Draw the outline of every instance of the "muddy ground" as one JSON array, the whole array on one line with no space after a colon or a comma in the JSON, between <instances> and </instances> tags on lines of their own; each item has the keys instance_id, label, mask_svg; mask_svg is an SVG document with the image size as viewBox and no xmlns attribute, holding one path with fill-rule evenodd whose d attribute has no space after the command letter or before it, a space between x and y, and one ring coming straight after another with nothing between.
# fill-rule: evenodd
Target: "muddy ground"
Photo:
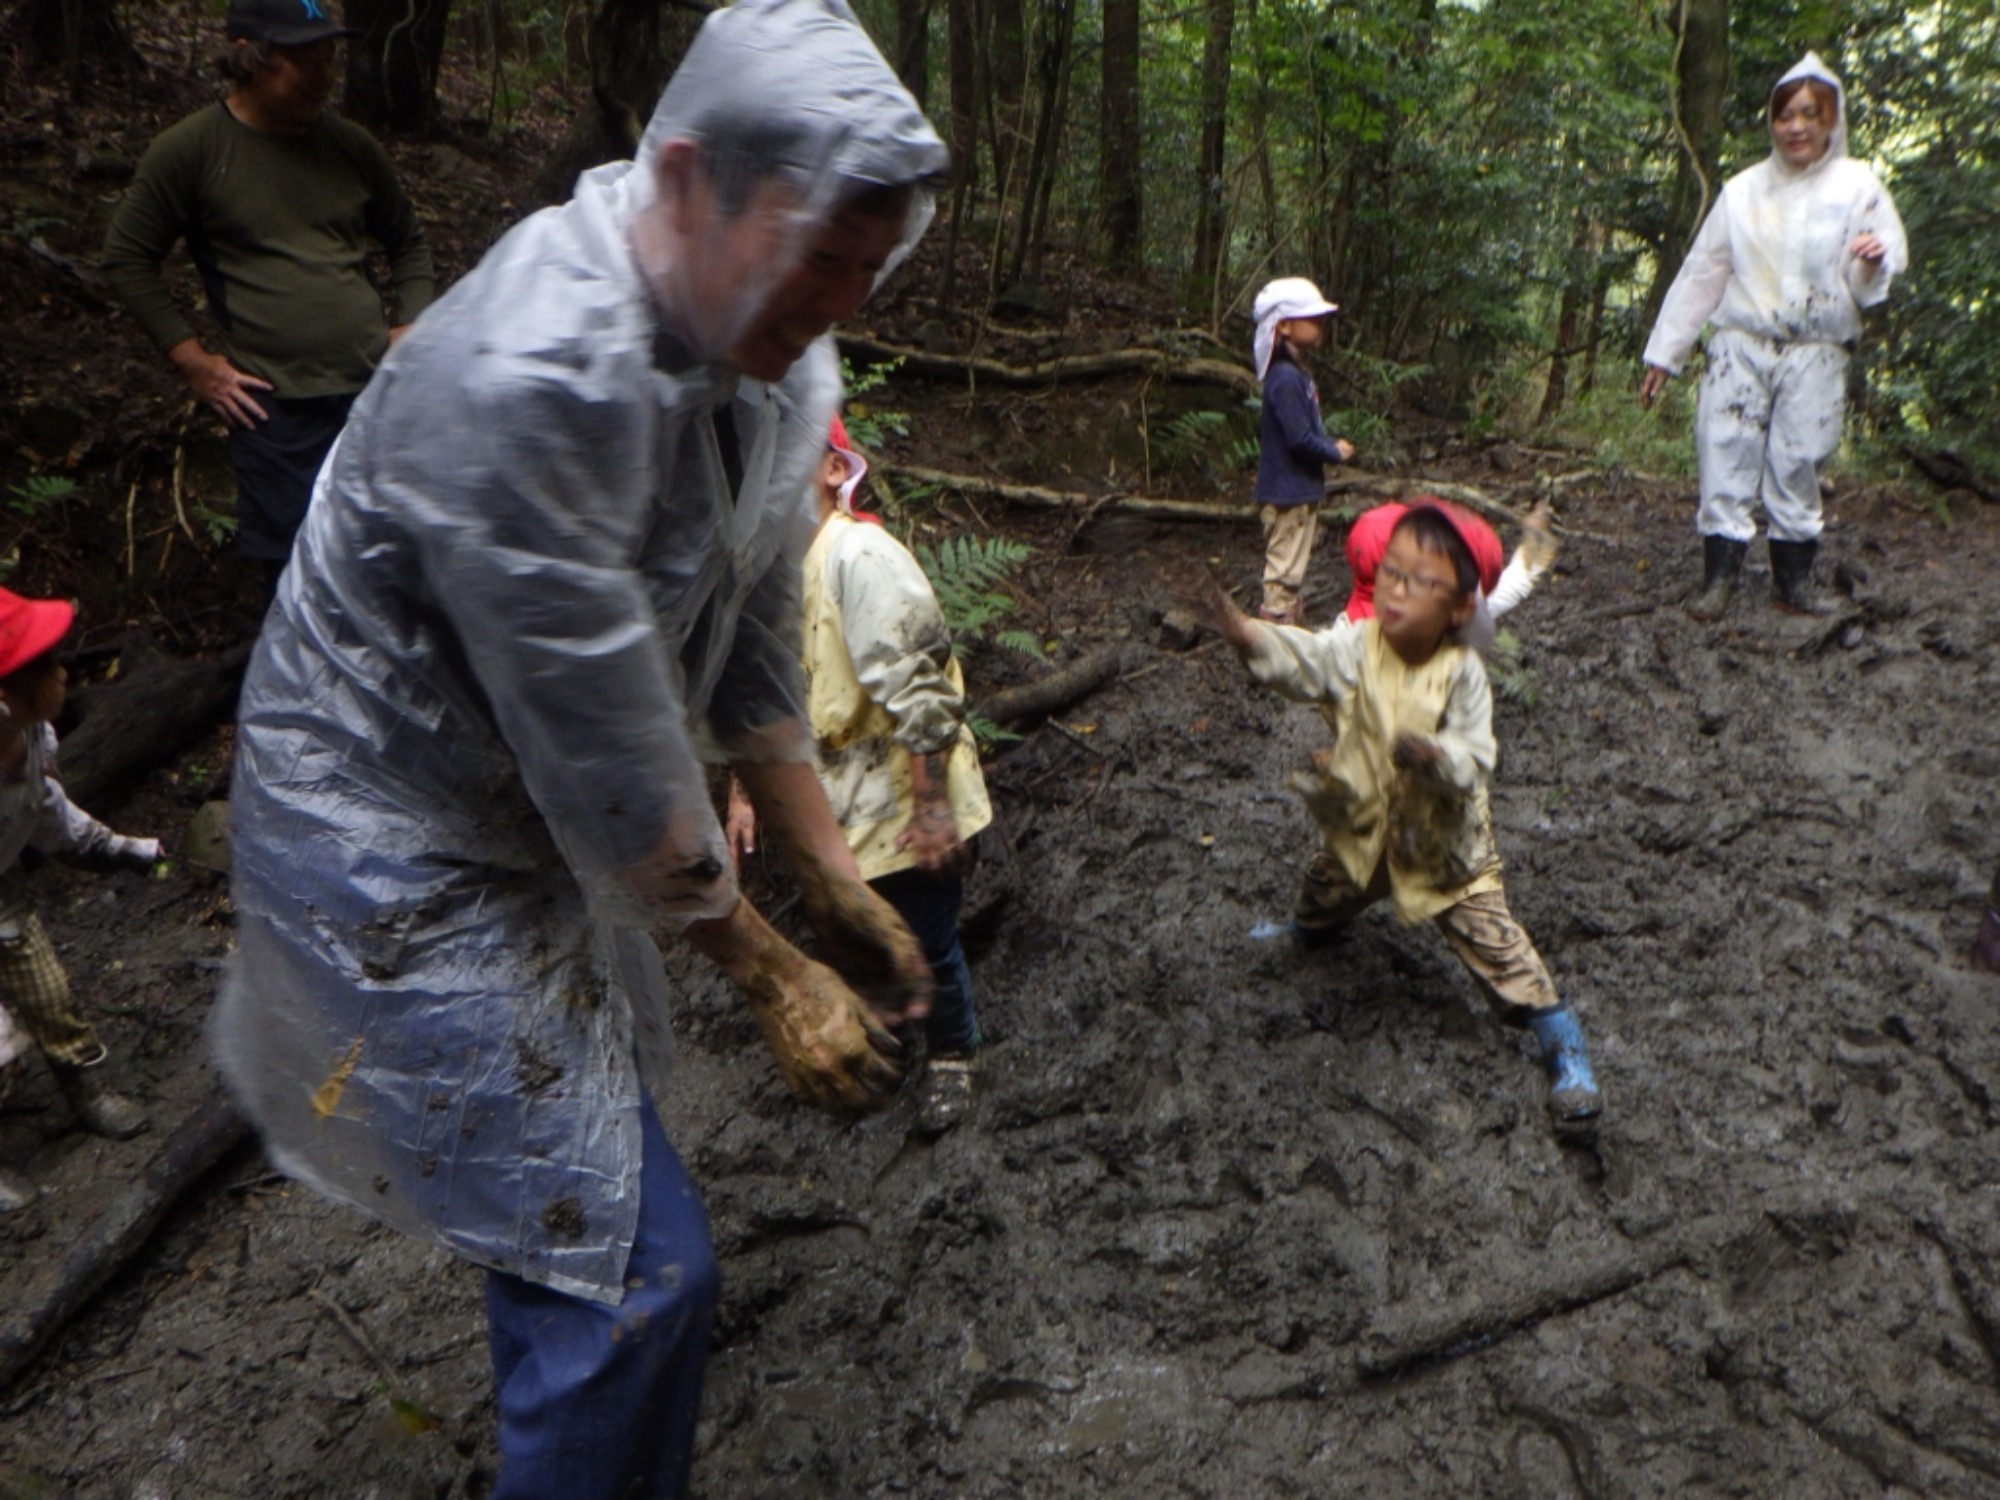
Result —
<instances>
[{"instance_id":1,"label":"muddy ground","mask_svg":"<svg viewBox=\"0 0 2000 1500\"><path fill-rule=\"evenodd\" d=\"M703 1496L2000 1495L2000 1209L1994 1198L2000 983L1962 964L1997 847L2000 517L1977 507L1939 518L1885 492L1842 493L1826 550L1864 574L1832 624L1779 617L1752 591L1721 628L1696 627L1674 607L1696 561L1684 496L1653 486L1572 485L1562 571L1515 616L1527 674L1497 712L1505 759L1493 795L1513 903L1589 1024L1610 1106L1594 1146L1554 1140L1526 1040L1488 1017L1438 935L1371 913L1346 947L1307 957L1247 935L1286 907L1312 835L1281 784L1322 734L1311 712L1253 695L1219 646L1160 650L1128 677L1002 752L989 768L999 815L972 890L974 972L991 1041L972 1118L939 1140L919 1136L910 1101L848 1129L792 1102L729 989L683 963L679 1085L662 1112L706 1192L726 1275L697 1469ZM477 1273L284 1184L249 1150L230 1159L128 1272L3 1399L0 1494L142 1497L478 1496L495 1465ZM195 1061L227 929L218 886L184 869L165 882L58 876L54 929L137 1091L168 1124L208 1085ZM1247 586L1256 569L1253 527L992 515L1041 545L1023 590L1035 628L1076 648L1119 632L1158 647L1154 612L1211 556ZM0 1223L0 1281L12 1286L58 1250L97 1186L129 1176L160 1137L118 1147L76 1137L38 1074L17 1085L0 1118L0 1149L52 1188L42 1205ZM174 834L226 753L220 743L147 786L120 821ZM1337 546L1321 546L1311 591L1323 610L1344 590ZM435 1413L437 1429L413 1434L391 1397Z\"/></svg>"},{"instance_id":2,"label":"muddy ground","mask_svg":"<svg viewBox=\"0 0 2000 1500\"><path fill-rule=\"evenodd\" d=\"M662 1114L706 1191L726 1275L696 1477L704 1497L2000 1495L2000 1206L1994 1198L2000 983L1962 965L2000 845L2000 512L1842 481L1823 572L1845 561L1852 591L1831 623L1782 619L1752 596L1720 628L1695 627L1675 607L1698 562L1684 487L1595 474L1579 456L1397 432L1410 467L1525 502L1537 471L1564 477L1562 570L1514 617L1525 658L1497 712L1504 757L1493 800L1513 903L1590 1027L1610 1108L1594 1145L1553 1139L1528 1043L1487 1016L1438 936L1372 913L1345 947L1306 958L1248 935L1285 911L1313 836L1282 784L1323 733L1313 713L1252 694L1223 650L1164 636L1157 616L1211 557L1251 595L1255 525L1075 519L954 500L927 524L1018 535L1039 549L1020 583L1024 621L1063 657L1121 637L1150 652L1120 681L997 753L988 769L998 815L971 891L970 950L990 1045L972 1118L938 1140L916 1132L913 1102L844 1128L790 1100L733 994L694 963L680 963L682 1068ZM479 1274L290 1187L245 1147L202 1183L134 1262L0 1398L0 1497L479 1497L495 1468ZM227 507L217 441L87 272L117 178L98 174L200 98L207 12L173 1L132 21L158 29L147 79L80 108L12 62L0 146L0 273L25 288L0 361L0 487L72 475L82 496L62 512L0 515L10 585L83 596L87 649L141 626L186 655L240 638L246 593L216 539L177 520L178 499ZM181 860L166 880L45 873L49 926L156 1131L125 1146L79 1136L38 1067L0 1097L0 1160L46 1187L36 1207L0 1220L0 1334L54 1262L214 1089L201 1037L230 935L222 884ZM1177 416L1235 407L1227 393L1151 384L961 397L905 382L876 398L912 415L890 458L1099 493L1107 484L1214 499L1207 480L1151 473ZM390 147L452 275L516 215L534 130L472 130ZM1057 255L1059 314L981 351L1017 360L1128 344L1174 321L1151 291L1098 285ZM226 730L104 809L119 826L183 844L188 821L227 767ZM920 258L871 312L877 334L908 341L932 318L936 262ZM1326 540L1310 587L1322 619L1346 591L1336 535ZM996 651L970 661L976 689L1020 679L1031 665ZM782 876L758 868L749 879L782 905ZM983 284L970 235L960 287Z\"/></svg>"}]
</instances>

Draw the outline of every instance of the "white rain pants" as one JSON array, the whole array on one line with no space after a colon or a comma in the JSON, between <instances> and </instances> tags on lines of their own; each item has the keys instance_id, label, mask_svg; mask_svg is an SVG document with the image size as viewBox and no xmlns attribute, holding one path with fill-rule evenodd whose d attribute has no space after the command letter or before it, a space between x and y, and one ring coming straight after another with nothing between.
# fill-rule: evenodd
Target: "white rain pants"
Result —
<instances>
[{"instance_id":1,"label":"white rain pants","mask_svg":"<svg viewBox=\"0 0 2000 1500\"><path fill-rule=\"evenodd\" d=\"M1718 329L1707 344L1708 364L1695 415L1700 484L1699 533L1749 542L1755 535L1753 507L1761 497L1771 539L1790 542L1816 540L1822 529L1819 471L1838 446L1842 430L1848 350L1836 343L1809 341L1777 342L1740 330Z\"/></svg>"}]
</instances>

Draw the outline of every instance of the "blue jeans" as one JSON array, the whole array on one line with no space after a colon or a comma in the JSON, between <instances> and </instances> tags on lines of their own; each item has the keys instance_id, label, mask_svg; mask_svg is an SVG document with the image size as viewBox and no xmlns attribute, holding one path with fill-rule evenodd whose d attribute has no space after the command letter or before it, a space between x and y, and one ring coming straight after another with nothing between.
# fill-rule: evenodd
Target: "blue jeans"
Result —
<instances>
[{"instance_id":1,"label":"blue jeans","mask_svg":"<svg viewBox=\"0 0 2000 1500\"><path fill-rule=\"evenodd\" d=\"M974 1012L970 974L959 942L958 923L964 892L963 879L956 873L938 876L915 868L877 877L868 884L897 910L919 943L934 977L933 1007L924 1023L929 1047L933 1054L973 1052L982 1039Z\"/></svg>"},{"instance_id":2,"label":"blue jeans","mask_svg":"<svg viewBox=\"0 0 2000 1500\"><path fill-rule=\"evenodd\" d=\"M686 1494L719 1275L701 1199L664 1133L650 1099L642 1098L641 1202L623 1301L615 1307L571 1296L505 1273L488 1272L487 1307L497 1400L501 1469L489 1500L668 1500Z\"/></svg>"}]
</instances>

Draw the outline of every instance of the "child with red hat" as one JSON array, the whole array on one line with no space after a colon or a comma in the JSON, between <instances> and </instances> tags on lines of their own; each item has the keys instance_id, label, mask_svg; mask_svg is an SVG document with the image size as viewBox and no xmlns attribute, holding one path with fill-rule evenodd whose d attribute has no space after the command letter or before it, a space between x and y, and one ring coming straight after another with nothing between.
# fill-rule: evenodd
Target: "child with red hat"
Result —
<instances>
[{"instance_id":1,"label":"child with red hat","mask_svg":"<svg viewBox=\"0 0 2000 1500\"><path fill-rule=\"evenodd\" d=\"M854 502L868 468L836 415L815 481L820 526L803 564L802 646L816 770L863 878L897 910L921 945L935 981L931 1009L924 1022L929 1061L921 1111L922 1128L937 1134L957 1123L971 1105L974 1059L981 1041L969 973L957 932L971 839L991 821L990 805L966 713L962 672L953 654L950 633L929 581L908 549ZM732 849L747 854L754 846L756 816L733 778L727 829Z\"/></svg>"},{"instance_id":2,"label":"child with red hat","mask_svg":"<svg viewBox=\"0 0 2000 1500\"><path fill-rule=\"evenodd\" d=\"M56 738L51 724L65 702L67 675L54 650L72 623L74 610L66 601L31 599L0 588L0 1001L45 1056L61 1089L85 1129L115 1139L127 1139L147 1128L147 1117L136 1103L109 1090L96 1070L109 1054L91 1026L75 1009L65 973L34 910L20 856L29 846L95 867L150 870L160 857L159 841L119 836L70 802L55 772ZM33 1185L0 1171L0 1212L21 1207L36 1195Z\"/></svg>"},{"instance_id":3,"label":"child with red hat","mask_svg":"<svg viewBox=\"0 0 2000 1500\"><path fill-rule=\"evenodd\" d=\"M1423 496L1415 502L1439 506L1454 518L1458 530L1472 552L1480 575L1480 590L1473 617L1459 637L1483 653L1490 647L1497 619L1521 603L1553 565L1558 552L1549 505L1538 501L1524 520L1524 536L1513 557L1504 561L1501 540L1481 518L1433 497ZM1410 506L1395 501L1366 511L1350 526L1345 549L1353 586L1340 618L1358 622L1373 616L1376 572L1395 527Z\"/></svg>"},{"instance_id":4,"label":"child with red hat","mask_svg":"<svg viewBox=\"0 0 2000 1500\"><path fill-rule=\"evenodd\" d=\"M1437 501L1417 501L1396 520L1374 572L1373 614L1366 620L1343 619L1320 632L1251 620L1213 583L1208 602L1211 621L1244 659L1254 681L1296 701L1316 704L1335 732L1334 744L1315 755L1313 768L1289 779L1321 831L1323 845L1307 870L1289 931L1308 949L1335 939L1370 905L1387 896L1403 922L1434 921L1502 1020L1532 1029L1552 1078L1548 1104L1558 1128L1592 1121L1602 1106L1578 1016L1560 996L1538 952L1507 906L1488 805L1488 783L1497 759L1490 688L1481 655L1465 639L1484 585L1498 584L1498 548L1474 545L1481 523ZM1493 576L1482 576L1482 550Z\"/></svg>"}]
</instances>

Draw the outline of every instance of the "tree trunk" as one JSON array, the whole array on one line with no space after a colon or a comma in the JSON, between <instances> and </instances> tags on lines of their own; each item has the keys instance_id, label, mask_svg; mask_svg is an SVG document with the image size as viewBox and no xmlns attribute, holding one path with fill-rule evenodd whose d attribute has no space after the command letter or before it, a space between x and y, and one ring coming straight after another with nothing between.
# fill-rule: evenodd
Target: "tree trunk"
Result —
<instances>
[{"instance_id":1,"label":"tree trunk","mask_svg":"<svg viewBox=\"0 0 2000 1500\"><path fill-rule=\"evenodd\" d=\"M978 43L980 29L978 0L948 0L947 29L951 148L955 185L962 193L977 188L979 177L978 122L981 114L980 101L981 74Z\"/></svg>"},{"instance_id":2,"label":"tree trunk","mask_svg":"<svg viewBox=\"0 0 2000 1500\"><path fill-rule=\"evenodd\" d=\"M80 103L85 97L86 65L92 61L108 61L127 66L138 60L136 50L117 21L114 0L26 0L25 11L31 56L38 64L60 67L69 96Z\"/></svg>"},{"instance_id":3,"label":"tree trunk","mask_svg":"<svg viewBox=\"0 0 2000 1500\"><path fill-rule=\"evenodd\" d=\"M992 62L989 75L993 120L992 156L995 170L995 189L1002 211L1017 187L1013 180L1020 148L1025 138L1025 99L1028 67L1026 23L1023 0L989 0L991 28L989 52Z\"/></svg>"},{"instance_id":4,"label":"tree trunk","mask_svg":"<svg viewBox=\"0 0 2000 1500\"><path fill-rule=\"evenodd\" d=\"M345 22L360 33L348 40L346 81L342 109L348 117L372 129L415 135L429 133L437 123L436 85L448 26L450 0L346 0Z\"/></svg>"},{"instance_id":5,"label":"tree trunk","mask_svg":"<svg viewBox=\"0 0 2000 1500\"><path fill-rule=\"evenodd\" d=\"M593 166L632 155L663 88L685 54L706 14L702 9L650 0L603 0L591 17L586 39L595 109L580 110L561 141L547 156L533 183L532 195L537 206L568 200L578 174Z\"/></svg>"},{"instance_id":6,"label":"tree trunk","mask_svg":"<svg viewBox=\"0 0 2000 1500\"><path fill-rule=\"evenodd\" d=\"M1569 358L1576 344L1581 307L1589 278L1588 255L1591 239L1591 224L1587 210L1579 209L1566 268L1547 383L1537 422L1547 422L1561 409L1565 399Z\"/></svg>"},{"instance_id":7,"label":"tree trunk","mask_svg":"<svg viewBox=\"0 0 2000 1500\"><path fill-rule=\"evenodd\" d=\"M920 106L928 105L930 0L897 0L897 74Z\"/></svg>"},{"instance_id":8,"label":"tree trunk","mask_svg":"<svg viewBox=\"0 0 2000 1500\"><path fill-rule=\"evenodd\" d=\"M1650 330L1690 244L1718 189L1719 157L1725 134L1729 60L1729 0L1682 0L1675 17L1677 29L1676 106L1681 147L1666 222L1655 248L1656 270L1640 319L1641 331Z\"/></svg>"},{"instance_id":9,"label":"tree trunk","mask_svg":"<svg viewBox=\"0 0 2000 1500\"><path fill-rule=\"evenodd\" d=\"M1190 300L1205 306L1222 268L1226 225L1225 166L1230 60L1234 23L1234 0L1206 0L1207 28L1202 61L1197 212L1193 260L1190 269Z\"/></svg>"},{"instance_id":10,"label":"tree trunk","mask_svg":"<svg viewBox=\"0 0 2000 1500\"><path fill-rule=\"evenodd\" d=\"M1100 193L1109 267L1128 274L1143 263L1142 131L1139 71L1140 11L1138 0L1104 0L1099 162Z\"/></svg>"},{"instance_id":11,"label":"tree trunk","mask_svg":"<svg viewBox=\"0 0 2000 1500\"><path fill-rule=\"evenodd\" d=\"M1054 174L1053 150L1058 133L1075 13L1074 0L1045 0L1042 32L1036 58L1036 82L1039 90L1036 123L1025 178L1013 255L1007 281L1018 280L1030 272L1031 248L1034 244L1047 185Z\"/></svg>"}]
</instances>

